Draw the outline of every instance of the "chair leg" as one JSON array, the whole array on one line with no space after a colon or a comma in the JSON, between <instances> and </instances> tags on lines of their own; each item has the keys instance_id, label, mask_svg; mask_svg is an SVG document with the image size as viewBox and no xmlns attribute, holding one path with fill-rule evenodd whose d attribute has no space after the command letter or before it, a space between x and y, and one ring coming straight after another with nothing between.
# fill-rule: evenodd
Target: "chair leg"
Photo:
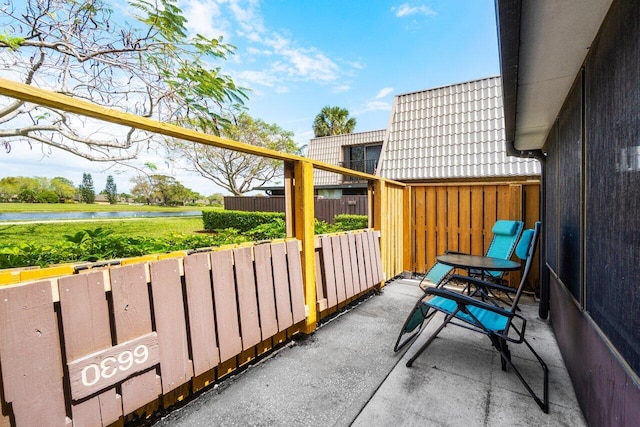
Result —
<instances>
[{"instance_id":1,"label":"chair leg","mask_svg":"<svg viewBox=\"0 0 640 427\"><path fill-rule=\"evenodd\" d=\"M434 314L434 309L429 314L429 307L422 303L422 298L416 304L405 321L401 329L394 347L394 352L398 352L417 337L423 329L424 321L429 318ZM402 341L403 336L410 333L410 335Z\"/></svg>"},{"instance_id":2,"label":"chair leg","mask_svg":"<svg viewBox=\"0 0 640 427\"><path fill-rule=\"evenodd\" d=\"M543 396L541 400L537 394L536 394L513 363L510 356L510 352L507 347L505 342L504 348L499 349L501 356L501 361L504 371L507 363L510 366L526 389L544 413L549 413L548 388L548 367L542 359L531 346L525 338L524 342L532 353L537 359L543 370ZM505 341L501 338L495 337L491 337L492 343L494 340L501 341Z\"/></svg>"},{"instance_id":3,"label":"chair leg","mask_svg":"<svg viewBox=\"0 0 640 427\"><path fill-rule=\"evenodd\" d=\"M429 338L406 363L406 367L411 367L413 363L420 355L430 344L436 337L441 331L449 322L453 317L453 315L448 315L443 322L433 334Z\"/></svg>"}]
</instances>

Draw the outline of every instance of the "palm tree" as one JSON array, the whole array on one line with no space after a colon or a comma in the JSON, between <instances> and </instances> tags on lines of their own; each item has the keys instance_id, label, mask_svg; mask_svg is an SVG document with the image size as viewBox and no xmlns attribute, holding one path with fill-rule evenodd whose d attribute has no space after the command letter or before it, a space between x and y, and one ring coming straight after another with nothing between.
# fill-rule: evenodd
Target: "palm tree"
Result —
<instances>
[{"instance_id":1,"label":"palm tree","mask_svg":"<svg viewBox=\"0 0 640 427\"><path fill-rule=\"evenodd\" d=\"M314 118L313 129L315 137L319 137L352 133L356 125L356 118L350 118L348 110L338 107L325 106L317 116Z\"/></svg>"}]
</instances>

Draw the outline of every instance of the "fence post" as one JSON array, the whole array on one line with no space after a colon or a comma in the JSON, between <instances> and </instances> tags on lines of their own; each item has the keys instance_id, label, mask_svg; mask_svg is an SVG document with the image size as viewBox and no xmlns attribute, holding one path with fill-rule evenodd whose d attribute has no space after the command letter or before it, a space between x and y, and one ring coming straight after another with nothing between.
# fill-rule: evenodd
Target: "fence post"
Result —
<instances>
[{"instance_id":1,"label":"fence post","mask_svg":"<svg viewBox=\"0 0 640 427\"><path fill-rule=\"evenodd\" d=\"M293 229L295 237L302 241L302 269L304 288L305 302L307 310L304 332L308 334L316 330L317 320L317 311L315 270L314 217L314 198L313 167L312 163L304 161L295 161L293 167L293 199L287 215L293 214Z\"/></svg>"},{"instance_id":2,"label":"fence post","mask_svg":"<svg viewBox=\"0 0 640 427\"><path fill-rule=\"evenodd\" d=\"M370 214L369 226L380 232L380 241L381 259L384 275L389 271L389 249L387 243L387 238L385 234L387 230L385 226L385 218L388 213L386 207L386 187L384 181L378 179L369 185L370 210L371 216ZM381 284L384 285L384 280Z\"/></svg>"},{"instance_id":3,"label":"fence post","mask_svg":"<svg viewBox=\"0 0 640 427\"><path fill-rule=\"evenodd\" d=\"M404 216L403 223L403 269L406 274L410 274L415 264L415 255L412 249L414 246L413 219L413 212L412 187L408 185L403 189L403 212Z\"/></svg>"}]
</instances>

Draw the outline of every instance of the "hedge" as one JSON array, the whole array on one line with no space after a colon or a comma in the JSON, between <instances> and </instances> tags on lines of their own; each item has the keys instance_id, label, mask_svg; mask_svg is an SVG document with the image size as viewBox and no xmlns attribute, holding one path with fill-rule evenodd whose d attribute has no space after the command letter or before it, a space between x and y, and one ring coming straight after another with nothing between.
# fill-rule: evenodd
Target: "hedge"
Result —
<instances>
[{"instance_id":1,"label":"hedge","mask_svg":"<svg viewBox=\"0 0 640 427\"><path fill-rule=\"evenodd\" d=\"M225 210L215 210L211 211L203 211L203 217L204 229L209 231L216 230L221 230L231 228L238 230L240 232L246 232L253 229L259 225L271 223L278 219L285 220L285 214L277 212L252 212Z\"/></svg>"},{"instance_id":2,"label":"hedge","mask_svg":"<svg viewBox=\"0 0 640 427\"><path fill-rule=\"evenodd\" d=\"M355 230L368 228L368 217L365 215L341 214L335 215L334 224L338 230L342 231Z\"/></svg>"}]
</instances>

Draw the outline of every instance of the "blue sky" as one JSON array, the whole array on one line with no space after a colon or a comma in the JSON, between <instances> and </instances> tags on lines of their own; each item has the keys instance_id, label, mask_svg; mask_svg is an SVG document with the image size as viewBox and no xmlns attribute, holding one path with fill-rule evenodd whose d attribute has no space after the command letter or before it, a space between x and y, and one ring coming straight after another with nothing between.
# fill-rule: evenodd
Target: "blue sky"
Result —
<instances>
[{"instance_id":1,"label":"blue sky","mask_svg":"<svg viewBox=\"0 0 640 427\"><path fill-rule=\"evenodd\" d=\"M247 105L249 114L293 132L298 145L305 145L313 135L311 128L315 115L326 105L345 107L357 121L356 132L387 128L394 95L482 78L500 74L493 0L425 0L409 1L355 0L178 0L187 18L189 30L209 36L223 35L225 40L237 47L236 54L220 65L224 72L231 75L237 83L251 89ZM79 185L83 172L92 173L96 190L102 190L108 174L114 175L119 191L129 191L132 172L120 168L107 170L105 165L92 163L54 151L44 156L36 146L33 150L17 149L9 155L4 154L0 176L67 176ZM220 191L205 179L189 175L157 158L140 159L142 164L149 159L159 166L161 173L172 174L189 188L207 195Z\"/></svg>"}]
</instances>

